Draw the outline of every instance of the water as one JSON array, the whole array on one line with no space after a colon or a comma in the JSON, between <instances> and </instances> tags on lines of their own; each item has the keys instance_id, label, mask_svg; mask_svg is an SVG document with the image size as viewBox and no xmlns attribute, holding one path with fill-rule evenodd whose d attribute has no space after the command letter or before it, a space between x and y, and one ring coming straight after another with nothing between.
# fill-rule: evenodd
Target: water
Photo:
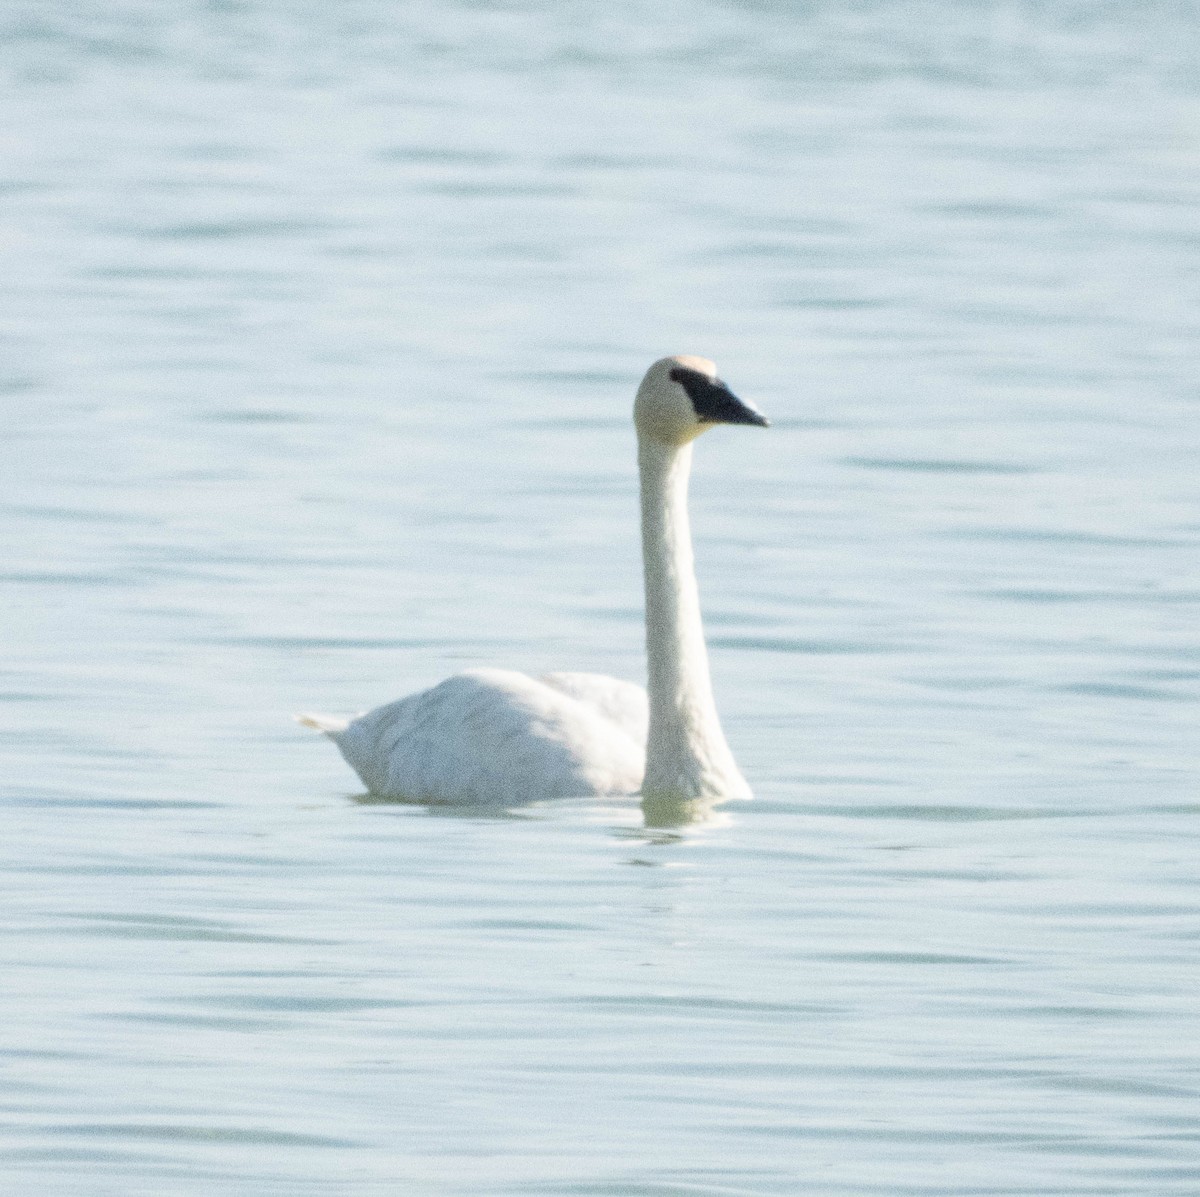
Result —
<instances>
[{"instance_id":1,"label":"water","mask_svg":"<svg viewBox=\"0 0 1200 1197\"><path fill-rule=\"evenodd\" d=\"M1086 2L613 4L16 3L5 8L0 379L5 649L0 667L5 818L0 1009L5 1191L42 1194L841 1195L1194 1194L1200 1187L1200 1036L1197 1015L1200 524L1195 483L1200 251L1200 22L1188 4ZM758 799L704 828L647 833L635 803L564 802L487 819L363 802L336 751L289 722L293 710L357 711L477 663L642 674L630 394L649 360L675 350L705 353L776 421L771 431L716 431L698 447L693 513L716 685L727 731Z\"/></svg>"}]
</instances>

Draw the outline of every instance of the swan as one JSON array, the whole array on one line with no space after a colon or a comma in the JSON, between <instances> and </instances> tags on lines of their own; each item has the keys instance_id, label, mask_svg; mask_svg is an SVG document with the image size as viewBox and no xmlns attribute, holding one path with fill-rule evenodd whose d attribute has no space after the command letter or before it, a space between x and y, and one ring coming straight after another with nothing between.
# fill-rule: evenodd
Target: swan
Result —
<instances>
[{"instance_id":1,"label":"swan","mask_svg":"<svg viewBox=\"0 0 1200 1197\"><path fill-rule=\"evenodd\" d=\"M535 678L510 670L482 668L462 672L429 689L348 719L299 714L297 720L328 735L373 795L422 803L505 807L554 798L641 793L647 823L675 821L672 814L751 795L722 732L712 691L686 505L694 439L716 424L769 425L759 409L733 395L706 358L680 354L655 361L643 378L635 397L644 569L648 691L627 681L591 673L557 672Z\"/></svg>"}]
</instances>

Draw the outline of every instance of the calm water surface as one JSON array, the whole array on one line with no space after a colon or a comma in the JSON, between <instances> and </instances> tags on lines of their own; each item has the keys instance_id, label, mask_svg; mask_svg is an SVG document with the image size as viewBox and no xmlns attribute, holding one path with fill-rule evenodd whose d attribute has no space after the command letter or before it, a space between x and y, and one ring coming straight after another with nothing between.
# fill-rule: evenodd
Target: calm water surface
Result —
<instances>
[{"instance_id":1,"label":"calm water surface","mask_svg":"<svg viewBox=\"0 0 1200 1197\"><path fill-rule=\"evenodd\" d=\"M934 3L440 4L13 0L1 17L0 311L3 849L0 961L0 1188L16 1194L403 1194L581 1197L1195 1194L1200 1188L1200 740L1200 517L1196 483L1200 308L1200 18L1174 0ZM769 433L722 429L699 446L693 508L715 679L728 733L758 799L703 828L648 833L635 803L561 803L491 818L364 802L334 749L289 722L294 709L356 711L478 663L643 675L630 400L647 362L674 351L702 352L776 420Z\"/></svg>"}]
</instances>

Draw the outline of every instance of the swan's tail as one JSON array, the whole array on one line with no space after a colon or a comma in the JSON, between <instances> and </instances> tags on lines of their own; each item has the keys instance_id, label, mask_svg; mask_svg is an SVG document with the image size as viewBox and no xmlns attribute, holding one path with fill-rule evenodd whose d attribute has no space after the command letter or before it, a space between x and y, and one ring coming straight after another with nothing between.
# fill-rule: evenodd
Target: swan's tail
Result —
<instances>
[{"instance_id":1,"label":"swan's tail","mask_svg":"<svg viewBox=\"0 0 1200 1197\"><path fill-rule=\"evenodd\" d=\"M335 738L348 727L350 721L342 718L318 714L298 714L294 716L298 723L324 733L331 738Z\"/></svg>"}]
</instances>

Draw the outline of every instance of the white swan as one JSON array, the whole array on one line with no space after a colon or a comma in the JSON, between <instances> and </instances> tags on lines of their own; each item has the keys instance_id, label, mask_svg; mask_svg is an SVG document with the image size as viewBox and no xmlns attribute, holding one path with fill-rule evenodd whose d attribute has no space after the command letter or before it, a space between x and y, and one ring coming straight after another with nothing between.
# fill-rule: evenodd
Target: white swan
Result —
<instances>
[{"instance_id":1,"label":"white swan","mask_svg":"<svg viewBox=\"0 0 1200 1197\"><path fill-rule=\"evenodd\" d=\"M591 673L554 673L535 678L502 669L477 669L458 674L430 689L377 708L350 721L315 715L298 716L300 721L329 735L373 795L428 803L509 806L540 799L641 792L648 822L674 822L685 808L706 808L724 799L751 796L723 735L713 698L696 583L687 510L687 490L694 438L717 423L767 425L766 417L729 391L708 359L684 355L661 359L651 366L638 389L634 408L640 476L649 695L633 683Z\"/></svg>"}]
</instances>

